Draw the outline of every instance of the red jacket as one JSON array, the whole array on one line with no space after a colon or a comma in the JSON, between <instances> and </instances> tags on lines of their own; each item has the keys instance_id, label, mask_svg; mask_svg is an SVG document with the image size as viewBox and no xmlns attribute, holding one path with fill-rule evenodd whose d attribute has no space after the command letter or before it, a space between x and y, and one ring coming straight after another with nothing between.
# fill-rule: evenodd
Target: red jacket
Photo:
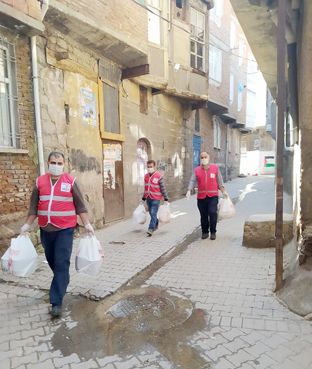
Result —
<instances>
[{"instance_id":1,"label":"red jacket","mask_svg":"<svg viewBox=\"0 0 312 369\"><path fill-rule=\"evenodd\" d=\"M38 215L38 223L40 227L45 227L49 223L61 229L71 228L76 226L77 222L77 217L75 207L73 202L72 189L75 180L76 179L67 173L64 173L59 177L54 185L52 185L50 174L45 174L37 178L37 186L39 194Z\"/></svg>"},{"instance_id":2,"label":"red jacket","mask_svg":"<svg viewBox=\"0 0 312 369\"><path fill-rule=\"evenodd\" d=\"M198 185L198 191L197 198L199 199L203 199L207 197L213 197L218 196L218 178L217 180L218 174L218 166L215 164L210 164L208 170L206 170L201 166L196 167L195 169L195 173Z\"/></svg>"},{"instance_id":3,"label":"red jacket","mask_svg":"<svg viewBox=\"0 0 312 369\"><path fill-rule=\"evenodd\" d=\"M162 200L162 196L159 181L161 178L161 174L157 171L155 171L151 176L148 172L145 176L144 179L145 184L144 193L144 198L149 198L155 200Z\"/></svg>"}]
</instances>

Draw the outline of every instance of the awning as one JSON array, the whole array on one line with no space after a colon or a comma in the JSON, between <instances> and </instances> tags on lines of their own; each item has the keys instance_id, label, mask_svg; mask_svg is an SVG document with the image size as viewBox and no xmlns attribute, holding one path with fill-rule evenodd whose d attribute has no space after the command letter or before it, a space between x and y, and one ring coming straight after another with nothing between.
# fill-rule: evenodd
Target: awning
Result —
<instances>
[{"instance_id":1,"label":"awning","mask_svg":"<svg viewBox=\"0 0 312 369\"><path fill-rule=\"evenodd\" d=\"M228 112L228 107L221 105L221 104L210 99L209 99L207 104L210 111L213 115L218 115L218 116L229 113Z\"/></svg>"}]
</instances>

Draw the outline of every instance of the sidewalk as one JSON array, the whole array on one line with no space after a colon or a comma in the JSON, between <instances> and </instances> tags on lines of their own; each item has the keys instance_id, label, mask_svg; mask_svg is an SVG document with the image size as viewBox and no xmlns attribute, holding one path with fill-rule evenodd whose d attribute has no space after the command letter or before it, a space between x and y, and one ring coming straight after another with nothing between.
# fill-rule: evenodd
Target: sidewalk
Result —
<instances>
[{"instance_id":1,"label":"sidewalk","mask_svg":"<svg viewBox=\"0 0 312 369\"><path fill-rule=\"evenodd\" d=\"M168 224L160 224L159 228L152 237L147 237L146 234L148 223L144 225L138 225L131 219L121 221L96 232L96 237L100 240L104 250L104 261L100 273L95 277L80 274L75 271L75 255L79 239L74 240L74 247L72 255L70 272L71 276L71 281L68 289L68 293L84 295L96 299L100 299L112 293L125 284L133 277L182 241L186 236L194 231L199 225L199 216L195 201L194 195L191 200L181 199L171 203L172 221ZM48 290L52 279L52 274L43 254L40 256L39 269L28 278L19 278L0 272L0 278L5 281L15 282L20 286L28 286L37 289L43 289Z\"/></svg>"}]
</instances>

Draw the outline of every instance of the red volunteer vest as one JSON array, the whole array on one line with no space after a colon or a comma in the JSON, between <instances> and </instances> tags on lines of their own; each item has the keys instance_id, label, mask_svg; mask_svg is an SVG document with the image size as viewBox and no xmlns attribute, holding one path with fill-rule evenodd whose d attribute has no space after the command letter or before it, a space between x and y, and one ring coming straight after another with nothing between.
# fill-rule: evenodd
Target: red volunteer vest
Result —
<instances>
[{"instance_id":1,"label":"red volunteer vest","mask_svg":"<svg viewBox=\"0 0 312 369\"><path fill-rule=\"evenodd\" d=\"M151 175L151 177L149 173L146 174L144 178L145 185L144 192L144 198L148 198L156 200L162 200L162 196L159 184L159 180L161 179L161 174L157 171L156 171Z\"/></svg>"},{"instance_id":2,"label":"red volunteer vest","mask_svg":"<svg viewBox=\"0 0 312 369\"><path fill-rule=\"evenodd\" d=\"M198 191L197 198L199 199L203 199L207 197L213 197L218 196L218 182L217 178L218 174L218 166L214 164L210 164L208 170L204 170L202 166L199 166L195 168L195 174L197 179L198 187Z\"/></svg>"},{"instance_id":3,"label":"red volunteer vest","mask_svg":"<svg viewBox=\"0 0 312 369\"><path fill-rule=\"evenodd\" d=\"M61 229L71 228L76 226L77 218L75 207L73 202L72 189L75 180L76 179L67 173L63 173L58 179L54 185L53 185L49 174L43 175L37 178L37 186L39 193L38 216L38 223L40 227L45 227L49 223Z\"/></svg>"}]
</instances>

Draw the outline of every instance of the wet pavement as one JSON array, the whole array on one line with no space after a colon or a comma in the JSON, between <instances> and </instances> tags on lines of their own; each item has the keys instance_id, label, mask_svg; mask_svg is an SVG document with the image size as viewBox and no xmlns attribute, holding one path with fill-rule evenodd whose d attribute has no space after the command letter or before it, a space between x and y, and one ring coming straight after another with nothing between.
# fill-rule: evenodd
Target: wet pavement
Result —
<instances>
[{"instance_id":1,"label":"wet pavement","mask_svg":"<svg viewBox=\"0 0 312 369\"><path fill-rule=\"evenodd\" d=\"M236 199L237 217L219 223L217 241L201 240L195 199L177 201L172 207L176 216L170 224L163 226L148 244L141 229L137 229L128 221L114 225L110 233L109 228L99 233L100 238L107 232L105 248L107 266L111 257L113 265L119 257L123 261L119 266L119 275L113 267L108 279L105 270L94 280L74 277L70 291L64 302L64 313L61 319L51 320L48 314L47 292L43 285L47 275L44 267L27 280L9 279L1 273L0 288L0 349L1 369L11 368L38 369L52 368L75 369L87 368L124 369L138 368L155 369L251 369L312 369L312 324L290 312L278 302L272 291L274 286L274 249L247 249L241 246L244 218L251 214L273 212L274 206L273 178L254 178L238 179L227 185L231 196ZM135 238L139 244L134 248ZM92 294L88 282L92 284ZM104 290L110 293L101 295Z\"/></svg>"}]
</instances>

